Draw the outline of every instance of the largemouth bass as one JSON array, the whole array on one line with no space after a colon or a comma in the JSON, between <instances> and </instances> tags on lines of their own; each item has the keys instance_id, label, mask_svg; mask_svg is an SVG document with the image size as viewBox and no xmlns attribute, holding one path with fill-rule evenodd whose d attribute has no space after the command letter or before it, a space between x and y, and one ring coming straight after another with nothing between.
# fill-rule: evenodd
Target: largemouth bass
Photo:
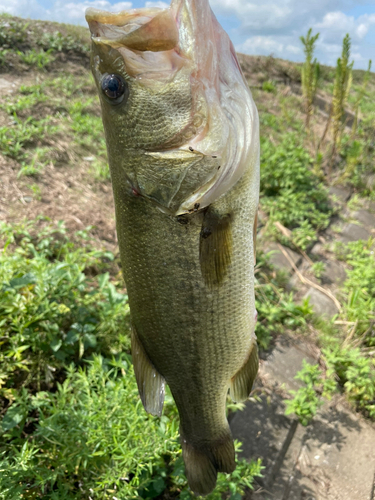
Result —
<instances>
[{"instance_id":1,"label":"largemouth bass","mask_svg":"<svg viewBox=\"0 0 375 500\"><path fill-rule=\"evenodd\" d=\"M231 41L214 16L207 0L173 0L168 9L149 8L113 13L88 8L86 15L92 38L92 70L99 93L115 202L117 229L124 277L128 292L132 327L132 354L139 391L145 409L153 415L162 415L165 383L169 385L179 411L181 443L188 482L194 493L206 495L215 487L218 471L230 473L235 469L234 447L226 415L226 399L229 386L232 399L242 401L248 398L258 369L258 354L255 334L254 273L256 218L259 188L259 130L257 110L241 70Z\"/></svg>"}]
</instances>

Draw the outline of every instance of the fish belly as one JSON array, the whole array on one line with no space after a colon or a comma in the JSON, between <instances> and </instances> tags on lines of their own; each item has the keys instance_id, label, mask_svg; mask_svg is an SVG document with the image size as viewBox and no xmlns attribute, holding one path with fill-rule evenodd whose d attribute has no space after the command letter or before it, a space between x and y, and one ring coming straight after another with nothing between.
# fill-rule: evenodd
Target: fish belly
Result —
<instances>
[{"instance_id":1,"label":"fish belly","mask_svg":"<svg viewBox=\"0 0 375 500\"><path fill-rule=\"evenodd\" d=\"M225 414L225 401L231 379L238 373L246 362L254 343L254 329L255 325L253 223L257 207L257 200L250 187L255 181L250 170L227 194L216 201L212 208L223 215L230 214L230 220L232 240L230 262L223 281L219 284L209 286L203 277L200 256L200 239L205 216L204 211L190 215L183 219L169 216L162 212L149 200L131 193L127 184L119 179L114 179L117 224L123 272L128 292L132 324L138 339L152 364L169 385L177 405L181 421L182 441L198 449L225 439L229 432Z\"/></svg>"}]
</instances>

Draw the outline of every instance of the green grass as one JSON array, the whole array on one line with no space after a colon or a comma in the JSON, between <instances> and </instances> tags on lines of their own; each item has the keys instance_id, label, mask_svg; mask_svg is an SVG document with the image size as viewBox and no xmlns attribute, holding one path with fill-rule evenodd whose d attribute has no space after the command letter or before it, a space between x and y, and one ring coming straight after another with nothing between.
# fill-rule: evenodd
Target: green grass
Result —
<instances>
[{"instance_id":1,"label":"green grass","mask_svg":"<svg viewBox=\"0 0 375 500\"><path fill-rule=\"evenodd\" d=\"M373 355L375 344L375 271L374 238L366 242L362 241L336 245L336 254L350 266L347 270L347 278L343 284L340 297L343 303L343 309L338 319L347 324L346 330L340 330L329 323L323 326L323 322L319 320L317 324L319 335L319 342L322 348L322 355L320 365L310 365L306 363L297 376L305 384L300 390L291 392L293 398L287 402L287 413L295 413L303 424L307 425L315 415L322 402L322 396L330 398L334 393L344 393L355 408L371 419L375 419L375 362Z\"/></svg>"},{"instance_id":2,"label":"green grass","mask_svg":"<svg viewBox=\"0 0 375 500\"><path fill-rule=\"evenodd\" d=\"M256 333L259 346L263 349L268 349L270 345L271 340L277 336L280 331L298 331L303 332L312 314L312 310L307 300L303 301L302 304L298 304L294 301L292 293L287 293L284 288L285 282L285 274L275 272L269 262L268 255L259 252L257 256L257 264L255 276L256 308L258 312L258 319L256 327Z\"/></svg>"},{"instance_id":3,"label":"green grass","mask_svg":"<svg viewBox=\"0 0 375 500\"><path fill-rule=\"evenodd\" d=\"M11 226L2 222L0 226L0 241L3 248L0 258L0 416L0 499L37 498L67 500L95 495L98 499L112 499L114 495L127 499L154 498L164 492L187 499L194 498L187 485L178 437L178 415L171 395L167 395L163 416L158 418L147 415L140 400L131 362L129 330L129 308L122 284L113 273L113 254L94 247L86 229L69 236L63 224L53 225L46 219ZM261 462L240 460L233 475L221 474L215 492L208 496L208 500L220 500L225 493L232 500L237 500L261 472Z\"/></svg>"},{"instance_id":4,"label":"green grass","mask_svg":"<svg viewBox=\"0 0 375 500\"><path fill-rule=\"evenodd\" d=\"M51 55L51 50L46 51L46 52L42 50L38 51L32 49L25 52L18 51L19 59L26 64L40 69L44 69L48 67L48 65L52 63L55 59L53 55Z\"/></svg>"},{"instance_id":5,"label":"green grass","mask_svg":"<svg viewBox=\"0 0 375 500\"><path fill-rule=\"evenodd\" d=\"M54 164L54 157L61 153L58 148L55 155L50 143L58 141L60 137L70 141L73 147L72 152L82 156L95 155L95 161L91 167L90 176L99 182L106 182L110 179L102 121L98 113L98 107L97 98L85 95L82 91L82 86L89 84L90 91L94 89L92 79L87 80L82 76L75 78L70 75L43 79L42 83L26 86L21 86L20 93L2 103L1 107L8 115L14 124L0 128L0 148L3 153L19 163L19 176L37 176L42 174L45 166L50 163ZM47 112L46 116L40 118L41 104ZM40 145L36 146L37 141Z\"/></svg>"},{"instance_id":6,"label":"green grass","mask_svg":"<svg viewBox=\"0 0 375 500\"><path fill-rule=\"evenodd\" d=\"M106 499L193 498L186 481L178 436L178 414L168 393L163 418L150 417L143 410L136 386L130 354L128 300L114 255L89 237L91 230L68 232L63 224L41 219L13 225L0 224L0 499ZM70 152L62 161L64 169L74 168L81 157L95 157L84 173L84 183L110 181L102 122L94 82L87 69L54 72L60 59L73 56L87 67L89 42L86 29L64 25L36 23L0 15L0 65L3 71L28 71L35 83L24 86L0 101L6 119L0 129L0 150L15 161L20 183L28 184L36 199L40 199L42 181L53 170L44 171L47 164L57 165L62 146ZM368 418L375 418L375 365L371 357L375 344L375 287L373 241L337 246L336 253L348 266L347 278L338 295L343 308L339 319L348 323L345 328L314 318L308 301L297 303L285 287L289 277L272 269L266 256L259 252L255 281L258 316L256 331L261 349L268 349L281 331L305 333L314 328L322 354L319 366L305 364L299 376L304 385L287 404L287 413L295 413L305 426L320 408L322 398L344 393L352 404ZM322 173L325 159L322 151L317 161L312 141L304 128L301 97L294 95L270 76L276 60L267 58L270 74L254 92L260 113L262 154L261 177L261 207L266 216L264 232L297 250L309 250L333 215ZM342 138L336 172L338 181L352 185L359 196L375 196L366 185L366 177L374 171L374 156L375 90L373 74L361 104L362 119L354 138L348 131ZM217 487L208 500L238 500L261 472L260 462L241 461L232 475L219 474ZM322 67L322 88L332 93L334 69ZM348 104L355 104L364 74L354 72L354 84ZM277 221L292 232L289 239L274 230ZM325 270L321 262L316 262L312 270L318 279ZM293 81L297 81L301 69L292 66ZM239 405L229 404L234 411Z\"/></svg>"},{"instance_id":7,"label":"green grass","mask_svg":"<svg viewBox=\"0 0 375 500\"><path fill-rule=\"evenodd\" d=\"M261 199L262 209L268 214L270 223L279 222L292 231L292 241L297 247L305 249L317 239L317 232L327 227L332 211L328 199L327 191L318 178L311 170L313 161L295 134L285 134L281 143L275 144L266 138L261 140L262 151L261 162ZM273 230L272 224L269 229Z\"/></svg>"}]
</instances>

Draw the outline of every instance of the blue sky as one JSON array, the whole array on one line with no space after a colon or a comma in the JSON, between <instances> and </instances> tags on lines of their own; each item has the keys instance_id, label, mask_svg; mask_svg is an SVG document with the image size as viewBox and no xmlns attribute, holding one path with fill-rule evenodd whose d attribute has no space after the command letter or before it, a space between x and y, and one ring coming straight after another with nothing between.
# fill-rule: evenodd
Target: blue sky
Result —
<instances>
[{"instance_id":1,"label":"blue sky","mask_svg":"<svg viewBox=\"0 0 375 500\"><path fill-rule=\"evenodd\" d=\"M350 34L352 41L352 56L355 68L367 68L368 60L372 57L375 67L375 0L315 0L309 1L291 0L210 0L212 8L223 26L232 38L237 50L248 54L265 55L272 54L276 57L297 61L303 60L303 52L299 37L312 27L314 33L320 33L317 45L316 55L321 63L334 65L340 55L342 40L346 33ZM123 1L106 0L0 0L0 10L16 15L36 19L48 19L57 21L85 25L84 10L89 6L115 11L152 5L163 7L168 5L163 1L127 0Z\"/></svg>"}]
</instances>

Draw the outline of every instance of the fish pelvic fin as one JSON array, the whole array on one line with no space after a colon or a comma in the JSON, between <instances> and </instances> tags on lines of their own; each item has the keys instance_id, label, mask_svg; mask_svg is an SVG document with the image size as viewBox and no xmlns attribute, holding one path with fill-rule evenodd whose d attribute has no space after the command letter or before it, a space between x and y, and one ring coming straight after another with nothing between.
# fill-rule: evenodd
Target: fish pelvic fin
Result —
<instances>
[{"instance_id":1,"label":"fish pelvic fin","mask_svg":"<svg viewBox=\"0 0 375 500\"><path fill-rule=\"evenodd\" d=\"M202 275L206 284L211 288L222 283L227 273L232 257L232 248L233 244L232 235L232 214L219 215L216 211L209 207L205 214L200 235L200 262Z\"/></svg>"},{"instance_id":2,"label":"fish pelvic fin","mask_svg":"<svg viewBox=\"0 0 375 500\"><path fill-rule=\"evenodd\" d=\"M212 443L205 443L202 445L193 445L185 438L182 430L180 429L183 458L184 459L186 476L191 490L197 495L207 495L212 492L216 485L217 477L218 472L232 473L236 467L234 445L229 426L220 438Z\"/></svg>"},{"instance_id":3,"label":"fish pelvic fin","mask_svg":"<svg viewBox=\"0 0 375 500\"><path fill-rule=\"evenodd\" d=\"M151 414L157 416L161 416L164 403L165 391L165 380L159 373L153 365L144 349L135 329L134 325L132 325L131 332L131 344L133 363L135 375L141 400L146 411Z\"/></svg>"},{"instance_id":4,"label":"fish pelvic fin","mask_svg":"<svg viewBox=\"0 0 375 500\"><path fill-rule=\"evenodd\" d=\"M241 402L246 400L249 396L258 371L259 364L258 351L256 340L255 339L251 347L249 355L245 363L239 371L235 375L231 380L230 387L230 395L233 401L237 402Z\"/></svg>"}]
</instances>

